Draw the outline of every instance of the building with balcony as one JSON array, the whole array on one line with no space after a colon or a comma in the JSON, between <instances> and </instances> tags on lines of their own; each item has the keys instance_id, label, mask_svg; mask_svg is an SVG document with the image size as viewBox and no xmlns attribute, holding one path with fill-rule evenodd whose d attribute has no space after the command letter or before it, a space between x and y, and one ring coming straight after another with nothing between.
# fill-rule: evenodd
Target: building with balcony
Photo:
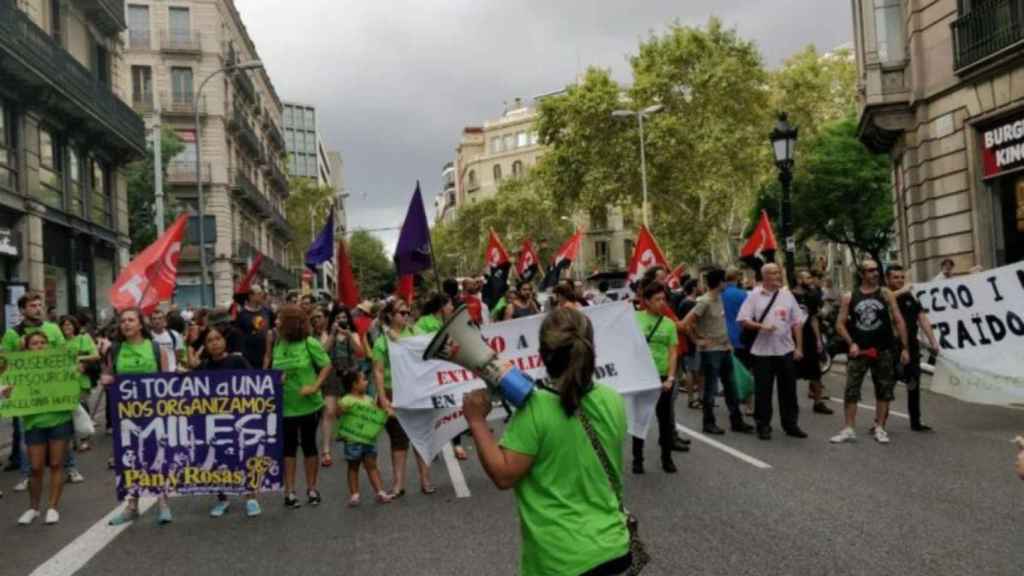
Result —
<instances>
[{"instance_id":1,"label":"building with balcony","mask_svg":"<svg viewBox=\"0 0 1024 576\"><path fill-rule=\"evenodd\" d=\"M207 214L214 218L215 237L207 240L208 281L206 302L221 304L231 299L233 288L257 252L264 254L260 277L273 293L298 287L298 274L268 273L292 268L286 247L293 237L284 215L284 205L289 193L282 122L283 107L272 82L264 70L217 72L233 63L244 63L260 59L232 0L181 0L170 4L154 0L129 0L124 6L127 22L124 74L130 87L132 105L149 126L171 127L186 146L167 166L168 210L198 209L198 182L202 182ZM175 301L184 304L201 302L199 249L187 247L182 252ZM202 142L197 142L194 119L198 108ZM201 96L195 93L208 77Z\"/></svg>"},{"instance_id":2,"label":"building with balcony","mask_svg":"<svg viewBox=\"0 0 1024 576\"><path fill-rule=\"evenodd\" d=\"M121 170L126 163L143 157L145 150L145 128L142 120L126 102L128 94L121 84L125 66L119 34L126 28L123 5L112 0L69 0L58 2L39 0L0 0L0 288L6 305L11 306L25 289L43 290L47 304L61 314L86 309L96 313L109 310L109 292L118 270L128 262L129 248L126 182ZM15 320L10 311L3 320L6 326Z\"/></svg>"},{"instance_id":3,"label":"building with balcony","mask_svg":"<svg viewBox=\"0 0 1024 576\"><path fill-rule=\"evenodd\" d=\"M435 222L451 221L461 206L471 204L498 193L503 180L525 176L544 154L544 145L540 143L536 128L537 112L535 107L517 98L500 118L487 121L481 125L465 127L452 166L446 165L442 172L443 190L435 202ZM586 230L578 261L573 266L574 274L581 276L590 272L624 269L631 255L637 227L632 210L610 206L593 212L575 214L573 220Z\"/></svg>"},{"instance_id":4,"label":"building with balcony","mask_svg":"<svg viewBox=\"0 0 1024 576\"><path fill-rule=\"evenodd\" d=\"M860 138L869 148L891 154L900 258L918 281L934 277L943 258L952 258L961 273L976 265L989 268L1024 259L1024 80L1024 0L853 0L855 50L859 73Z\"/></svg>"}]
</instances>

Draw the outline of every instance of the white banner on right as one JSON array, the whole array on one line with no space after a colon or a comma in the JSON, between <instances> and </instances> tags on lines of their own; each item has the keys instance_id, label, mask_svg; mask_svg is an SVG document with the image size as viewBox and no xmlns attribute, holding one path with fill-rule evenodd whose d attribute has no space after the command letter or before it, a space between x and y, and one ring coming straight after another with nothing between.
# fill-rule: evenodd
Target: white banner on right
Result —
<instances>
[{"instance_id":1,"label":"white banner on right","mask_svg":"<svg viewBox=\"0 0 1024 576\"><path fill-rule=\"evenodd\" d=\"M932 381L932 391L952 396L964 401L987 404L1024 406L1024 261L988 271L914 285L914 293L934 327L941 351Z\"/></svg>"}]
</instances>

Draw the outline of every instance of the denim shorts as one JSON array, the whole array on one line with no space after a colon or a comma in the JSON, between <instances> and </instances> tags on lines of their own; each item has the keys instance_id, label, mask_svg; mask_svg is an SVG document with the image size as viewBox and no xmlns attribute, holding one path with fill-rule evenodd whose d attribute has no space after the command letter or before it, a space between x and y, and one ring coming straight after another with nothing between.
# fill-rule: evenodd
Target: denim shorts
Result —
<instances>
[{"instance_id":1,"label":"denim shorts","mask_svg":"<svg viewBox=\"0 0 1024 576\"><path fill-rule=\"evenodd\" d=\"M377 457L377 451L376 446L366 444L351 442L346 442L344 446L344 456L347 462L359 462L368 457Z\"/></svg>"},{"instance_id":2,"label":"denim shorts","mask_svg":"<svg viewBox=\"0 0 1024 576\"><path fill-rule=\"evenodd\" d=\"M70 440L74 434L74 429L72 420L67 422L53 427L45 428L35 428L24 433L24 441L27 446L46 444L50 441Z\"/></svg>"}]
</instances>

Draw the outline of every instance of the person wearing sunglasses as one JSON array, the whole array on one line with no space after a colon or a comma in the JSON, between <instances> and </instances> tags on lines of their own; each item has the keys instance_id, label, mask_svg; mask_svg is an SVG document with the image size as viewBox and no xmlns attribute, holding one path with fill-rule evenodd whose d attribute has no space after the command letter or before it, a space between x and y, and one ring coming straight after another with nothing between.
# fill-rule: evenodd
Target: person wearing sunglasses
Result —
<instances>
[{"instance_id":1,"label":"person wearing sunglasses","mask_svg":"<svg viewBox=\"0 0 1024 576\"><path fill-rule=\"evenodd\" d=\"M836 326L837 333L849 345L846 385L844 395L845 427L829 440L835 444L856 441L854 426L864 378L870 370L875 389L876 403L876 418L872 433L879 444L888 444L890 440L885 428L895 385L895 365L897 350L894 328L902 345L898 361L907 366L909 361L907 330L895 297L891 291L881 286L881 272L879 264L872 260L864 260L861 269L861 284L851 294L844 294Z\"/></svg>"},{"instance_id":2,"label":"person wearing sunglasses","mask_svg":"<svg viewBox=\"0 0 1024 576\"><path fill-rule=\"evenodd\" d=\"M409 446L409 439L396 417L392 402L393 397L391 371L388 347L391 342L396 342L401 338L416 335L409 324L410 309L403 300L393 299L385 304L381 311L380 322L383 328L381 336L376 339L373 348L373 373L376 390L385 392L378 395L380 406L390 415L385 427L391 443L392 489L389 495L392 499L405 496L405 477L406 463ZM417 452L416 457L422 492L429 495L437 492L430 481L430 468Z\"/></svg>"}]
</instances>

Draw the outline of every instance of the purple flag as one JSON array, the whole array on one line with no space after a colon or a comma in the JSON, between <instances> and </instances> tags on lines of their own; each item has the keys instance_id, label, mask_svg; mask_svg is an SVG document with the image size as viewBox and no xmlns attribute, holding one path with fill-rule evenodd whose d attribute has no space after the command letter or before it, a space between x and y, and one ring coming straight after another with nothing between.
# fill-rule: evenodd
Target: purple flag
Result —
<instances>
[{"instance_id":1,"label":"purple flag","mask_svg":"<svg viewBox=\"0 0 1024 576\"><path fill-rule=\"evenodd\" d=\"M394 256L397 276L413 274L432 268L431 244L425 210L423 205L419 182L418 181L403 225Z\"/></svg>"},{"instance_id":2,"label":"purple flag","mask_svg":"<svg viewBox=\"0 0 1024 576\"><path fill-rule=\"evenodd\" d=\"M315 270L317 266L324 262L332 259L334 255L334 229L333 210L332 210L326 223L324 228L311 245L305 256L305 263L307 267Z\"/></svg>"}]
</instances>

